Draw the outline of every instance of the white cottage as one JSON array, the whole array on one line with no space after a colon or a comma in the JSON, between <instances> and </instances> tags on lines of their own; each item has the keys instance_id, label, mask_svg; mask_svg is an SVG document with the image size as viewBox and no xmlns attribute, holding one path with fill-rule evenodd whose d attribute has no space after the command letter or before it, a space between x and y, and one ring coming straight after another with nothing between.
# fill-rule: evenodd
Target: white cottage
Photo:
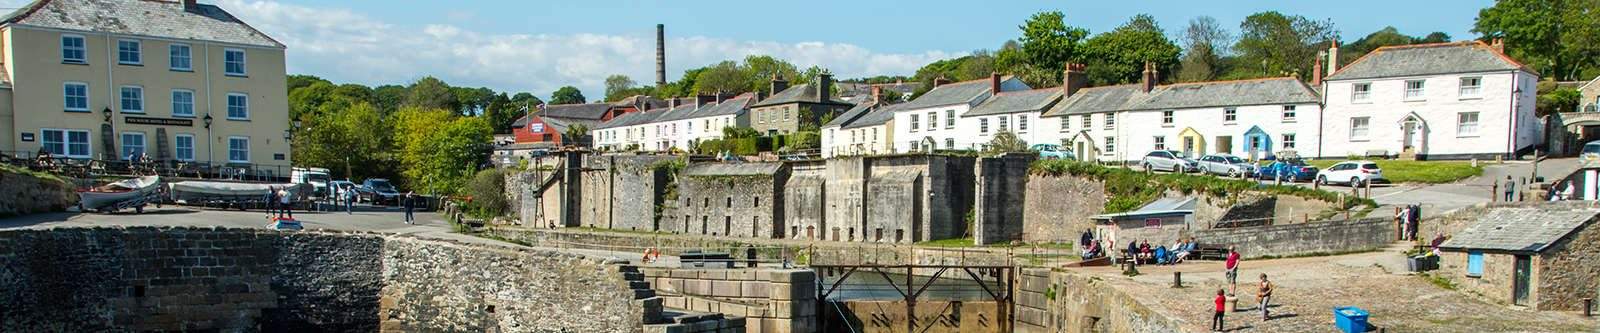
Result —
<instances>
[{"instance_id":1,"label":"white cottage","mask_svg":"<svg viewBox=\"0 0 1600 333\"><path fill-rule=\"evenodd\" d=\"M1325 112L1319 121L1323 130L1321 150L1315 156L1377 155L1421 159L1452 159L1513 157L1527 152L1542 142L1540 121L1534 115L1537 73L1502 53L1502 44L1490 45L1477 41L1382 47L1333 72L1323 84Z\"/></svg>"},{"instance_id":2,"label":"white cottage","mask_svg":"<svg viewBox=\"0 0 1600 333\"><path fill-rule=\"evenodd\" d=\"M827 158L842 156L886 154L893 152L893 121L894 111L902 104L890 105L879 105L868 100L847 111L821 127L822 157Z\"/></svg>"},{"instance_id":3,"label":"white cottage","mask_svg":"<svg viewBox=\"0 0 1600 333\"><path fill-rule=\"evenodd\" d=\"M700 96L691 102L686 100L674 99L674 106L624 114L600 125L591 131L596 141L596 147L618 150L636 147L641 151L663 152L675 149L688 151L704 140L721 138L724 127L749 127L749 106L757 97L753 94L748 93L737 96Z\"/></svg>"},{"instance_id":4,"label":"white cottage","mask_svg":"<svg viewBox=\"0 0 1600 333\"><path fill-rule=\"evenodd\" d=\"M1016 77L993 74L989 79L940 84L912 101L898 105L893 116L894 151L899 152L913 152L934 149L976 149L988 141L980 138L975 120L970 124L957 125L960 116L987 99L996 91L1019 91L1032 89Z\"/></svg>"}]
</instances>

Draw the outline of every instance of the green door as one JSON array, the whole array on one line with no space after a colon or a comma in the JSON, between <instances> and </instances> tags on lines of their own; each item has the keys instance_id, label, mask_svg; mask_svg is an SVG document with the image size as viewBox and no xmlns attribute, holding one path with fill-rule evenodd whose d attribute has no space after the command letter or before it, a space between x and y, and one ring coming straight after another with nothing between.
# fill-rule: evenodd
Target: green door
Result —
<instances>
[{"instance_id":1,"label":"green door","mask_svg":"<svg viewBox=\"0 0 1600 333\"><path fill-rule=\"evenodd\" d=\"M1525 255L1516 255L1515 259L1513 300L1513 304L1526 306L1528 302L1531 273L1531 261L1529 256Z\"/></svg>"}]
</instances>

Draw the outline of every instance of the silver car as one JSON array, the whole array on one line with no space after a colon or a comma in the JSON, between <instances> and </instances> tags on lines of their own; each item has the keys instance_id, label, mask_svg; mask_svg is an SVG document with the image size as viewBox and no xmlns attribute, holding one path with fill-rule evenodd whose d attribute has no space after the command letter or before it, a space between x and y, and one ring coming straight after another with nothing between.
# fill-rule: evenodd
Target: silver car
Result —
<instances>
[{"instance_id":1,"label":"silver car","mask_svg":"<svg viewBox=\"0 0 1600 333\"><path fill-rule=\"evenodd\" d=\"M1158 170L1174 172L1191 172L1196 170L1197 166L1197 162L1184 156L1182 152L1167 150L1156 150L1148 153L1142 158L1141 165L1145 171L1153 171Z\"/></svg>"},{"instance_id":2,"label":"silver car","mask_svg":"<svg viewBox=\"0 0 1600 333\"><path fill-rule=\"evenodd\" d=\"M1228 154L1216 154L1212 155L1204 155L1198 162L1200 171L1212 174L1225 175L1229 177L1238 177L1254 174L1256 166L1241 158Z\"/></svg>"}]
</instances>

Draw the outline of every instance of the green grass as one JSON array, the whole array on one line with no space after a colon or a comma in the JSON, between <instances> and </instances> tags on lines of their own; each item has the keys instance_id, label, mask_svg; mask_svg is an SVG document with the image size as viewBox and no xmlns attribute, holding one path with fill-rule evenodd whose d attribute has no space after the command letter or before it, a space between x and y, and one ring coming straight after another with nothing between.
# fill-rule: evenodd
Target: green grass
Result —
<instances>
[{"instance_id":1,"label":"green grass","mask_svg":"<svg viewBox=\"0 0 1600 333\"><path fill-rule=\"evenodd\" d=\"M1432 184L1449 183L1480 175L1484 172L1481 164L1475 168L1470 161L1415 161L1393 160L1376 160L1385 178L1394 183L1417 183ZM1310 160L1308 164L1324 169L1344 160Z\"/></svg>"},{"instance_id":2,"label":"green grass","mask_svg":"<svg viewBox=\"0 0 1600 333\"><path fill-rule=\"evenodd\" d=\"M964 248L969 247L975 247L974 238L953 238L951 239L946 239L926 241L916 243L916 245L934 247Z\"/></svg>"},{"instance_id":3,"label":"green grass","mask_svg":"<svg viewBox=\"0 0 1600 333\"><path fill-rule=\"evenodd\" d=\"M1434 285L1443 289L1455 291L1459 288L1450 280L1446 278L1425 273L1419 275Z\"/></svg>"},{"instance_id":4,"label":"green grass","mask_svg":"<svg viewBox=\"0 0 1600 333\"><path fill-rule=\"evenodd\" d=\"M0 172L19 174L31 176L36 178L59 181L64 183L67 181L61 177L49 173L34 171L24 168L14 166L7 164L0 164Z\"/></svg>"},{"instance_id":5,"label":"green grass","mask_svg":"<svg viewBox=\"0 0 1600 333\"><path fill-rule=\"evenodd\" d=\"M1037 175L1058 176L1075 176L1103 181L1108 198L1103 210L1106 214L1131 211L1161 196L1167 191L1176 191L1187 195L1198 194L1219 198L1233 198L1239 194L1251 191L1268 194L1293 196L1333 203L1340 209L1364 206L1376 208L1376 203L1369 199L1342 196L1338 193L1298 186L1272 185L1261 184L1254 181L1224 178L1201 175L1166 173L1149 173L1122 168L1107 167L1089 163L1061 160L1039 160L1030 165L1030 172Z\"/></svg>"}]
</instances>

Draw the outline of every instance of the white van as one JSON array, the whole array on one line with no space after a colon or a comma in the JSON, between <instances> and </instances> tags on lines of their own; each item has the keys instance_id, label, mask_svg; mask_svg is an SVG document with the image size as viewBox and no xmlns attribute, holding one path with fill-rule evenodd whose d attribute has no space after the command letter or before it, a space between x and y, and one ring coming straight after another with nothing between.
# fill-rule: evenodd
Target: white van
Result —
<instances>
[{"instance_id":1,"label":"white van","mask_svg":"<svg viewBox=\"0 0 1600 333\"><path fill-rule=\"evenodd\" d=\"M291 175L290 182L297 184L311 184L314 188L314 193L313 197L322 197L328 194L328 185L331 179L328 168L308 168L296 167L291 169Z\"/></svg>"}]
</instances>

